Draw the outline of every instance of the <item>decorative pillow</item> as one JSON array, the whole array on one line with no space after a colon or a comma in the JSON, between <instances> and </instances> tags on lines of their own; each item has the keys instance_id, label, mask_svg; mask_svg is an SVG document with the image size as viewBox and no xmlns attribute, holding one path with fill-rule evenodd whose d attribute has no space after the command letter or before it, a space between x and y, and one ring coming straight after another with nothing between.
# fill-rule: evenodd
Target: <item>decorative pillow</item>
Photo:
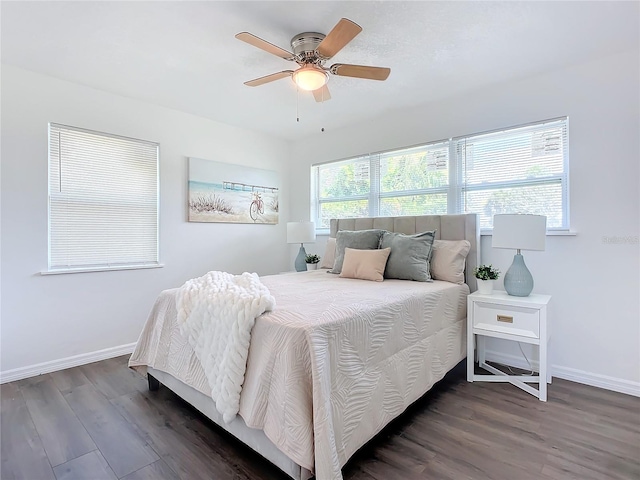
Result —
<instances>
[{"instance_id":1,"label":"decorative pillow","mask_svg":"<svg viewBox=\"0 0 640 480\"><path fill-rule=\"evenodd\" d=\"M366 250L379 249L380 239L385 230L371 229L371 230L349 231L338 231L336 237L336 244L335 261L332 269L330 273L340 274L341 272L344 259L345 249L348 248Z\"/></svg>"},{"instance_id":2,"label":"decorative pillow","mask_svg":"<svg viewBox=\"0 0 640 480\"><path fill-rule=\"evenodd\" d=\"M398 233L385 232L382 238L380 248L390 248L391 252L386 267L384 274L385 278L409 280L428 282L432 281L429 269L429 263L435 231L429 231L413 235L406 235Z\"/></svg>"},{"instance_id":3,"label":"decorative pillow","mask_svg":"<svg viewBox=\"0 0 640 480\"><path fill-rule=\"evenodd\" d=\"M433 244L433 252L430 263L431 275L434 279L447 281L453 283L460 284L464 284L464 275L466 262L466 258L470 249L470 243L466 240L455 241L439 240L435 240Z\"/></svg>"},{"instance_id":4,"label":"decorative pillow","mask_svg":"<svg viewBox=\"0 0 640 480\"><path fill-rule=\"evenodd\" d=\"M334 266L336 249L336 238L329 237L327 241L325 252L320 265L319 268L323 269L324 268L330 269Z\"/></svg>"},{"instance_id":5,"label":"decorative pillow","mask_svg":"<svg viewBox=\"0 0 640 480\"><path fill-rule=\"evenodd\" d=\"M389 248L370 250L362 250L345 248L344 260L340 277L347 278L351 278L374 281L382 282L385 268L391 249Z\"/></svg>"}]
</instances>

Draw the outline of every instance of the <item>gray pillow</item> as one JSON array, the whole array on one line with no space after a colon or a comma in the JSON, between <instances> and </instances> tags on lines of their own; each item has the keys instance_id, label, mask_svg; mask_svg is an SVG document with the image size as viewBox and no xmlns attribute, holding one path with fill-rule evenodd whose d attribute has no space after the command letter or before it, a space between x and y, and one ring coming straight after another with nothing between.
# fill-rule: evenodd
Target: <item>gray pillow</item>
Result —
<instances>
[{"instance_id":1,"label":"gray pillow","mask_svg":"<svg viewBox=\"0 0 640 480\"><path fill-rule=\"evenodd\" d=\"M341 273L344 260L345 248L364 250L378 249L380 245L380 239L385 231L378 229L370 229L372 230L348 231L338 231L336 237L336 248L334 265L330 273L339 274Z\"/></svg>"},{"instance_id":2,"label":"gray pillow","mask_svg":"<svg viewBox=\"0 0 640 480\"><path fill-rule=\"evenodd\" d=\"M406 235L398 233L385 232L381 241L380 248L391 248L391 252L389 256L384 274L385 278L395 279L412 280L426 282L432 282L429 266L429 262L431 257L432 247L435 235L435 231L429 231L413 235Z\"/></svg>"}]
</instances>

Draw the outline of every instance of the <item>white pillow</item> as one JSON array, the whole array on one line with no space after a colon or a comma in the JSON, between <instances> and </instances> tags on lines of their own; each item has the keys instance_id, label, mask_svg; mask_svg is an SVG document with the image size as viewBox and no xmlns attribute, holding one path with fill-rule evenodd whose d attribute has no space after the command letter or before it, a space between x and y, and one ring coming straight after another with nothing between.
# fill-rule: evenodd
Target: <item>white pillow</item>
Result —
<instances>
[{"instance_id":1,"label":"white pillow","mask_svg":"<svg viewBox=\"0 0 640 480\"><path fill-rule=\"evenodd\" d=\"M327 241L326 246L325 253L321 261L319 268L325 268L329 269L333 268L335 262L336 244L336 238L329 237Z\"/></svg>"},{"instance_id":2,"label":"white pillow","mask_svg":"<svg viewBox=\"0 0 640 480\"><path fill-rule=\"evenodd\" d=\"M432 255L430 263L431 275L433 279L447 281L453 283L460 284L464 284L464 275L466 262L466 258L470 249L470 243L466 240L455 241L441 240L435 240L433 244Z\"/></svg>"},{"instance_id":3,"label":"white pillow","mask_svg":"<svg viewBox=\"0 0 640 480\"><path fill-rule=\"evenodd\" d=\"M386 264L392 248L365 250L345 248L344 262L341 270L340 277L345 278L352 278L382 282Z\"/></svg>"}]
</instances>

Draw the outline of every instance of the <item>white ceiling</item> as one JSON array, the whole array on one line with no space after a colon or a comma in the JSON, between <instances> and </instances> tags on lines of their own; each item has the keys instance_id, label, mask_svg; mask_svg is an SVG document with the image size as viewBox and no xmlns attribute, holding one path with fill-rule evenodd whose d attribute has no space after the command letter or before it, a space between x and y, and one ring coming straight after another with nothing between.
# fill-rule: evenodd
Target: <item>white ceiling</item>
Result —
<instances>
[{"instance_id":1,"label":"white ceiling","mask_svg":"<svg viewBox=\"0 0 640 480\"><path fill-rule=\"evenodd\" d=\"M293 140L319 132L321 127L332 129L395 109L445 98L493 84L499 84L622 51L639 48L639 2L409 2L386 1L336 2L314 1L292 2L181 2L1 2L2 62L133 98ZM244 81L296 66L233 38L237 32L247 31L289 50L292 36L305 31L328 32L342 16L361 24L364 31L329 62L385 66L392 69L387 82L331 77L329 84L333 100L317 105L309 93L300 93L298 103L300 122L296 123L296 90L289 78L254 88L243 86Z\"/></svg>"}]
</instances>

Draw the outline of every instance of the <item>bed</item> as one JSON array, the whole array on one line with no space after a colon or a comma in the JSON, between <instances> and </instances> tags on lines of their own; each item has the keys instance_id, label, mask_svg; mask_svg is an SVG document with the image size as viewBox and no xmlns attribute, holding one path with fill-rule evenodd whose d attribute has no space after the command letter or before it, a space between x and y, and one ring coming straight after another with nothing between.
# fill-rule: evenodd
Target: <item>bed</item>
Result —
<instances>
[{"instance_id":1,"label":"bed","mask_svg":"<svg viewBox=\"0 0 640 480\"><path fill-rule=\"evenodd\" d=\"M335 238L338 231L378 229L408 234L434 230L439 240L467 240L470 245L465 268L466 283L458 284L442 281L428 283L397 280L374 282L339 277L324 270L260 277L277 301L277 308L257 318L252 331L244 383L242 388L239 413L230 423L225 423L210 397L204 372L192 349L176 327L176 289L162 292L155 304L130 360L130 366L148 374L151 388L159 382L176 393L216 423L269 460L293 479L306 480L315 474L318 480L340 479L342 467L357 450L425 393L466 355L466 297L475 287L475 279L471 273L479 260L479 230L475 214L331 220L330 236Z\"/></svg>"}]
</instances>

